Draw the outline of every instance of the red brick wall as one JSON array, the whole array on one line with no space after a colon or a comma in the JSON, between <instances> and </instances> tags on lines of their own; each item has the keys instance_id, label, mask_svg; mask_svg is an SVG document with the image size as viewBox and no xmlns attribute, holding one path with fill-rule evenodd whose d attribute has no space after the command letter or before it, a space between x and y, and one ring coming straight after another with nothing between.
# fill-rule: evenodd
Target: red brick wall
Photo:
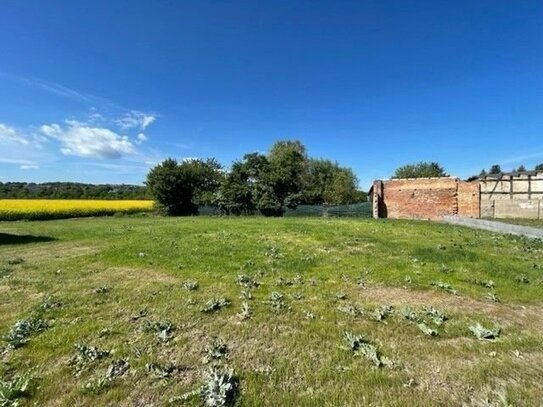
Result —
<instances>
[{"instance_id":1,"label":"red brick wall","mask_svg":"<svg viewBox=\"0 0 543 407\"><path fill-rule=\"evenodd\" d=\"M458 203L458 215L463 216L475 218L480 218L480 185L478 181L472 182L458 182L458 193L457 197Z\"/></svg>"},{"instance_id":2,"label":"red brick wall","mask_svg":"<svg viewBox=\"0 0 543 407\"><path fill-rule=\"evenodd\" d=\"M379 213L380 217L385 217L402 219L439 219L444 215L456 214L458 212L457 189L457 180L454 178L426 178L422 179L402 179L386 181L383 182L383 213Z\"/></svg>"},{"instance_id":3,"label":"red brick wall","mask_svg":"<svg viewBox=\"0 0 543 407\"><path fill-rule=\"evenodd\" d=\"M402 219L429 219L436 220L440 219L445 215L457 215L480 218L480 186L478 182L462 182L457 178L442 178L400 179L374 182L373 187L374 205L374 216Z\"/></svg>"}]
</instances>

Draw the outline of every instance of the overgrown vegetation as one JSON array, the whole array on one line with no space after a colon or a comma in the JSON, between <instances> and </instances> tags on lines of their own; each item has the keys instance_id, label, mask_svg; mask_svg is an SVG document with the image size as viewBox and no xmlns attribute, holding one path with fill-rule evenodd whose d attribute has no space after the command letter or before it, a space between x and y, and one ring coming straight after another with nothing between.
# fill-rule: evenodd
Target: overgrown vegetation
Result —
<instances>
[{"instance_id":1,"label":"overgrown vegetation","mask_svg":"<svg viewBox=\"0 0 543 407\"><path fill-rule=\"evenodd\" d=\"M220 213L232 215L251 214L257 211L266 216L282 216L286 210L296 208L299 204L320 205L338 205L363 202L367 200L366 194L358 190L358 180L351 169L342 167L337 163L327 160L310 158L307 154L305 146L299 141L278 141L271 148L268 154L252 153L245 155L242 160L234 162L229 170L224 171L219 163L213 159L203 160L186 160L179 163L173 159L168 159L151 169L147 177L146 185L162 211L170 215L189 215L198 213L198 205L211 204L217 207Z\"/></svg>"}]
</instances>

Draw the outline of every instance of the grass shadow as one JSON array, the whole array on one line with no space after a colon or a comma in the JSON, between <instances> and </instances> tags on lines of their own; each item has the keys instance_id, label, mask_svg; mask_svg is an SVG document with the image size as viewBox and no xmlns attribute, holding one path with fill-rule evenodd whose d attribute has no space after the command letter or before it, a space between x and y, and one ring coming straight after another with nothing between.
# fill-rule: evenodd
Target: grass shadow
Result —
<instances>
[{"instance_id":1,"label":"grass shadow","mask_svg":"<svg viewBox=\"0 0 543 407\"><path fill-rule=\"evenodd\" d=\"M57 240L57 239L52 237L46 236L24 235L20 235L4 233L0 233L0 245L8 245L25 244L32 243L47 242Z\"/></svg>"}]
</instances>

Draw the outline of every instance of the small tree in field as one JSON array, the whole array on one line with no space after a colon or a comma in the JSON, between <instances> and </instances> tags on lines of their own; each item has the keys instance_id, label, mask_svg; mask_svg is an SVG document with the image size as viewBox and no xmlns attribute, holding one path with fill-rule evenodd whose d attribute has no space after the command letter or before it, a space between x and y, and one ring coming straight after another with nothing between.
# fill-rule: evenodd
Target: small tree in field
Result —
<instances>
[{"instance_id":1,"label":"small tree in field","mask_svg":"<svg viewBox=\"0 0 543 407\"><path fill-rule=\"evenodd\" d=\"M214 159L202 160L189 160L178 163L175 159L169 158L151 169L147 176L146 184L150 192L156 201L158 209L162 212L168 215L190 215L198 213L198 209L199 197L203 196L206 192L211 192L217 188L220 177L220 166Z\"/></svg>"},{"instance_id":2,"label":"small tree in field","mask_svg":"<svg viewBox=\"0 0 543 407\"><path fill-rule=\"evenodd\" d=\"M420 163L405 165L400 167L394 172L393 178L415 178L438 177L444 177L448 176L443 168L436 162L418 162Z\"/></svg>"}]
</instances>

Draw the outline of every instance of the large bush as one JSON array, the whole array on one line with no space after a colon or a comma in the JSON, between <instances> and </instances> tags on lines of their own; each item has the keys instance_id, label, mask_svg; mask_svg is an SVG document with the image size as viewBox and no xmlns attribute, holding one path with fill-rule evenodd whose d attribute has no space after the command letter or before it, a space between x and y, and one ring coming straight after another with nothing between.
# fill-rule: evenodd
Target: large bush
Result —
<instances>
[{"instance_id":1,"label":"large bush","mask_svg":"<svg viewBox=\"0 0 543 407\"><path fill-rule=\"evenodd\" d=\"M205 197L216 190L219 184L221 175L220 170L220 166L214 159L202 160L188 160L178 163L175 159L169 158L151 169L147 176L146 184L150 192L156 201L158 209L163 213L170 215L190 215L198 213L198 206Z\"/></svg>"},{"instance_id":2,"label":"large bush","mask_svg":"<svg viewBox=\"0 0 543 407\"><path fill-rule=\"evenodd\" d=\"M402 166L396 169L393 178L415 178L438 177L444 177L448 176L444 169L436 162L420 162L416 164L410 164Z\"/></svg>"}]
</instances>

